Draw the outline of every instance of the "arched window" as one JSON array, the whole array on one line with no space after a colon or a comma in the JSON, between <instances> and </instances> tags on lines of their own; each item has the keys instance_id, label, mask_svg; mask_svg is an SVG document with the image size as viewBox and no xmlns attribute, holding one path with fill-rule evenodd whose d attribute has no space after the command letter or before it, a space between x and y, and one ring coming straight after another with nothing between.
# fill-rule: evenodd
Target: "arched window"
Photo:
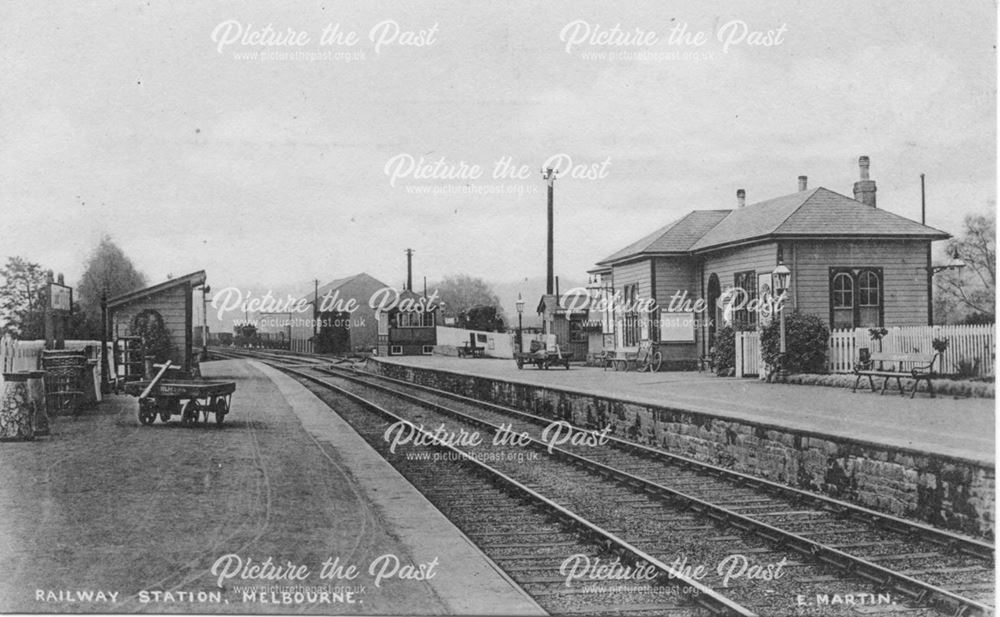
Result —
<instances>
[{"instance_id":1,"label":"arched window","mask_svg":"<svg viewBox=\"0 0 1000 617\"><path fill-rule=\"evenodd\" d=\"M859 305L863 307L868 306L878 306L880 303L880 282L877 274L873 271L863 271L859 276L858 286L859 288Z\"/></svg>"},{"instance_id":2,"label":"arched window","mask_svg":"<svg viewBox=\"0 0 1000 617\"><path fill-rule=\"evenodd\" d=\"M881 282L879 274L874 270L862 270L858 276L858 327L876 327L881 325L880 318L882 299Z\"/></svg>"},{"instance_id":3,"label":"arched window","mask_svg":"<svg viewBox=\"0 0 1000 617\"><path fill-rule=\"evenodd\" d=\"M834 309L853 308L853 298L854 294L853 285L853 281L850 273L841 272L835 275L833 281L834 305Z\"/></svg>"},{"instance_id":4,"label":"arched window","mask_svg":"<svg viewBox=\"0 0 1000 617\"><path fill-rule=\"evenodd\" d=\"M832 328L851 328L855 327L854 318L854 280L851 272L837 272L833 276L831 284Z\"/></svg>"},{"instance_id":5,"label":"arched window","mask_svg":"<svg viewBox=\"0 0 1000 617\"><path fill-rule=\"evenodd\" d=\"M875 267L850 268L830 268L830 297L831 327L836 329L866 327L878 327L882 325L882 317L885 298L882 268Z\"/></svg>"}]
</instances>

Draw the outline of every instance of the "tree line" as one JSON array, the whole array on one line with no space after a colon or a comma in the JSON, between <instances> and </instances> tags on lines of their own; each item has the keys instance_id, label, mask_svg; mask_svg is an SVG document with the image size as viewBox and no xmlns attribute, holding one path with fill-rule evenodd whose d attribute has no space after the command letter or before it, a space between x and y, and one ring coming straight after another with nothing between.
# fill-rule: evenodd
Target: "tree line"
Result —
<instances>
[{"instance_id":1,"label":"tree line","mask_svg":"<svg viewBox=\"0 0 1000 617\"><path fill-rule=\"evenodd\" d=\"M101 298L103 292L109 298L145 287L147 283L145 275L136 269L131 260L109 235L104 235L87 259L82 276L74 287L73 310L66 325L65 335L67 339L96 340L101 339ZM11 256L0 269L0 332L24 340L44 339L44 311L46 303L46 285L53 271L38 263L19 256Z\"/></svg>"}]
</instances>

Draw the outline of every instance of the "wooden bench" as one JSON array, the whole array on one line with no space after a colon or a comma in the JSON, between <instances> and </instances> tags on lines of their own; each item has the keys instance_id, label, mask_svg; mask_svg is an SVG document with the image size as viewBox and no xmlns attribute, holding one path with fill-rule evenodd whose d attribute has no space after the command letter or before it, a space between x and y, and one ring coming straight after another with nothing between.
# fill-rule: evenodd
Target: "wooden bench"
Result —
<instances>
[{"instance_id":1,"label":"wooden bench","mask_svg":"<svg viewBox=\"0 0 1000 617\"><path fill-rule=\"evenodd\" d=\"M939 354L935 353L884 353L879 352L871 354L867 360L863 359L853 367L856 378L852 392L856 392L857 387L862 377L867 377L873 393L875 389L873 377L883 377L880 395L884 393L890 379L895 379L901 395L905 393L901 380L907 378L914 380L910 398L914 397L920 380L927 381L928 391L931 397L935 397L932 381L934 374L933 368Z\"/></svg>"},{"instance_id":2,"label":"wooden bench","mask_svg":"<svg viewBox=\"0 0 1000 617\"><path fill-rule=\"evenodd\" d=\"M544 344L538 341L531 341L530 352L515 352L514 356L518 369L522 369L525 364L531 364L540 369L547 369L552 366L563 365L568 371L570 362L573 358L573 352L563 352L558 344L554 345L552 350L548 350Z\"/></svg>"},{"instance_id":3,"label":"wooden bench","mask_svg":"<svg viewBox=\"0 0 1000 617\"><path fill-rule=\"evenodd\" d=\"M639 355L639 349L636 347L625 347L609 351L606 362L605 371L609 365L616 372L627 371L631 368L634 369Z\"/></svg>"},{"instance_id":4,"label":"wooden bench","mask_svg":"<svg viewBox=\"0 0 1000 617\"><path fill-rule=\"evenodd\" d=\"M457 347L458 357L465 357L482 358L484 355L485 348L481 346L474 346L467 342L462 345Z\"/></svg>"}]
</instances>

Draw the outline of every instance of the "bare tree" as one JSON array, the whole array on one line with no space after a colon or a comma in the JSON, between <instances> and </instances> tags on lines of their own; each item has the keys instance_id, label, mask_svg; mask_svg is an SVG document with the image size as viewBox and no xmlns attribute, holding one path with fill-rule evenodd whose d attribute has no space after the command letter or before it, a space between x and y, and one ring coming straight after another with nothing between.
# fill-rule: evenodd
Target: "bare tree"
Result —
<instances>
[{"instance_id":1,"label":"bare tree","mask_svg":"<svg viewBox=\"0 0 1000 617\"><path fill-rule=\"evenodd\" d=\"M985 214L970 214L965 217L961 236L951 239L944 250L950 258L964 262L965 267L958 270L950 270L939 273L935 278L939 309L955 316L964 312L967 319L971 317L991 321L995 320L996 248L996 215L992 209Z\"/></svg>"}]
</instances>

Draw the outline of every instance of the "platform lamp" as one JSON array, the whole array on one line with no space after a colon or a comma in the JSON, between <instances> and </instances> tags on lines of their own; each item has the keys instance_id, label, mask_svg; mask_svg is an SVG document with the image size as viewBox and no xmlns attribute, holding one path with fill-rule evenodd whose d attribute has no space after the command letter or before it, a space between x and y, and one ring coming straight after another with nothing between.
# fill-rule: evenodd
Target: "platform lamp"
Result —
<instances>
[{"instance_id":1,"label":"platform lamp","mask_svg":"<svg viewBox=\"0 0 1000 617\"><path fill-rule=\"evenodd\" d=\"M782 381L787 381L786 357L787 355L786 340L785 311L784 301L779 308L780 317L779 376ZM780 299L789 290L789 286L791 274L789 268L780 261L772 273L774 280L775 291Z\"/></svg>"},{"instance_id":2,"label":"platform lamp","mask_svg":"<svg viewBox=\"0 0 1000 617\"><path fill-rule=\"evenodd\" d=\"M522 320L525 303L520 293L519 292L518 298L515 304L518 315L518 325L517 348L518 352L523 352L522 327Z\"/></svg>"}]
</instances>

